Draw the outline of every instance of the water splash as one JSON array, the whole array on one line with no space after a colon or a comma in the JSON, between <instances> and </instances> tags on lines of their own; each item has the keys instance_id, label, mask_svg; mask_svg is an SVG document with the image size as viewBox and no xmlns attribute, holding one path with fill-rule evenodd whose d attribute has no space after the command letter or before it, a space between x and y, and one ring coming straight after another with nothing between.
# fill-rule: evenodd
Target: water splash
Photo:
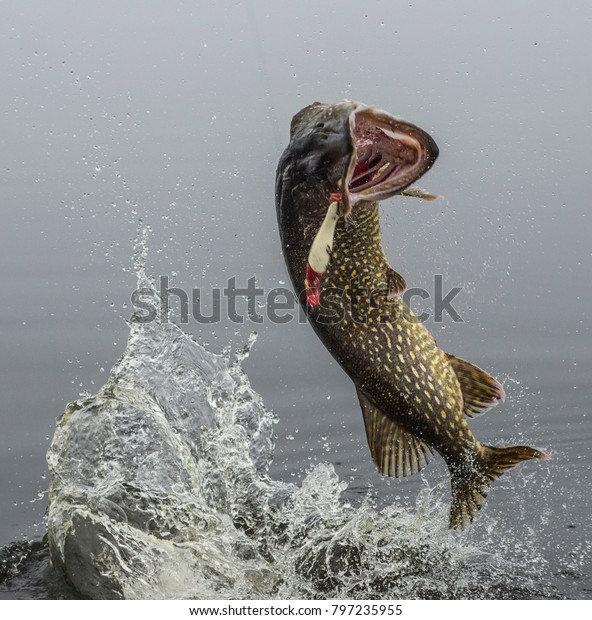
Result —
<instances>
[{"instance_id":1,"label":"water splash","mask_svg":"<svg viewBox=\"0 0 592 620\"><path fill-rule=\"evenodd\" d=\"M172 323L132 321L125 355L112 368L107 384L96 394L70 404L60 419L47 457L51 473L48 541L53 565L81 595L99 598L312 598L317 597L460 598L541 596L534 573L522 574L519 569L446 529L447 506L440 498L447 490L427 487L419 494L415 513L393 505L378 511L368 500L355 508L341 498L347 484L340 480L330 464L318 464L307 473L300 486L273 480L267 475L274 449L273 428L276 419L251 387L241 365L255 341L255 336L233 356L212 354ZM160 300L144 270L144 240L137 247L138 288L151 288L155 310Z\"/></svg>"},{"instance_id":2,"label":"water splash","mask_svg":"<svg viewBox=\"0 0 592 620\"><path fill-rule=\"evenodd\" d=\"M144 302L152 299L154 321L131 320L127 347L102 389L69 404L59 420L48 455L50 473L48 533L44 540L13 544L0 550L0 590L41 598L225 598L537 598L553 594L545 585L545 566L536 550L536 533L519 541L498 535L507 525L480 514L479 527L460 533L447 530L448 484L431 487L425 481L413 511L393 504L380 511L368 498L355 507L343 496L348 484L339 479L332 465L321 463L308 470L299 486L272 479L268 472L273 458L275 414L267 410L241 367L256 341L255 333L235 355L211 353L159 313L161 302L146 269L148 229L141 225L134 251L134 266ZM519 556L521 564L506 559Z\"/></svg>"}]
</instances>

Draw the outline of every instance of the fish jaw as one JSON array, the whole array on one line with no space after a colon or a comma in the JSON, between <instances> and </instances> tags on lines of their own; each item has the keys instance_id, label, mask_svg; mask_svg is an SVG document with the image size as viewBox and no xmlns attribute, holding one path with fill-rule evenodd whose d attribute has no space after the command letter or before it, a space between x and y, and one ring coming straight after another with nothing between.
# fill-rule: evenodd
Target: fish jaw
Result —
<instances>
[{"instance_id":1,"label":"fish jaw","mask_svg":"<svg viewBox=\"0 0 592 620\"><path fill-rule=\"evenodd\" d=\"M344 202L344 215L347 215L356 203L379 201L401 193L427 172L438 158L439 150L435 142L428 133L414 125L375 108L360 103L355 105L349 116L349 128L353 146L353 151L343 183Z\"/></svg>"}]
</instances>

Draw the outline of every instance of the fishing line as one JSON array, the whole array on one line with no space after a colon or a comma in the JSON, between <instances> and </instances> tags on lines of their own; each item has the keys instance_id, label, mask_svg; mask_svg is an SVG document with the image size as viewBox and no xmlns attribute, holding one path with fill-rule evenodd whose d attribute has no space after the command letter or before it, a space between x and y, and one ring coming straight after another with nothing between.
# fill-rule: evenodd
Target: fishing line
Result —
<instances>
[{"instance_id":1,"label":"fishing line","mask_svg":"<svg viewBox=\"0 0 592 620\"><path fill-rule=\"evenodd\" d=\"M258 66L258 72L261 78L263 85L263 90L269 113L269 117L271 121L271 129L276 148L280 152L283 147L283 143L279 127L272 91L269 86L271 82L265 61L265 57L261 43L261 38L257 24L256 9L253 2L245 5L246 9L247 17L253 42L253 46Z\"/></svg>"}]
</instances>

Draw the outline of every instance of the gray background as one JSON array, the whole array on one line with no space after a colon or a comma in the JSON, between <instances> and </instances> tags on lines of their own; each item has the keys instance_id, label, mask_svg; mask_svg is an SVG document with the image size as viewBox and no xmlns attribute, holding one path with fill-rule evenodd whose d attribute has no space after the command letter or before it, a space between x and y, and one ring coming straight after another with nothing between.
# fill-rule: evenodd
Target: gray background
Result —
<instances>
[{"instance_id":1,"label":"gray background","mask_svg":"<svg viewBox=\"0 0 592 620\"><path fill-rule=\"evenodd\" d=\"M276 162L286 143L291 116L307 103L351 98L377 105L430 131L440 147L441 157L421 185L444 197L434 203L398 198L384 204L384 237L390 259L411 285L433 290L434 274L443 274L445 288L464 287L455 304L465 323L428 323L443 348L489 369L505 382L509 401L471 424L480 439L493 443L527 440L552 451L552 466L531 465L533 495L550 510L556 527L577 523L578 544L588 545L590 454L591 271L590 212L592 9L589 2L227 2L106 2L0 2L0 209L0 337L2 361L0 376L0 544L42 533L47 483L44 457L58 414L84 390L95 392L124 348L134 282L133 255L139 227L149 227L147 269L153 275L169 275L173 286L209 290L235 276L241 286L253 275L265 291L288 282L276 228L273 187ZM214 326L191 321L185 328L215 351L242 345L254 329L260 336L245 365L254 386L280 418L273 476L294 479L312 462L329 460L352 485L352 494L372 487L387 501L413 499L418 483L380 481L370 464L354 389L306 324L234 324L225 319ZM512 489L500 492L488 511L511 511ZM564 539L552 530L556 546Z\"/></svg>"}]
</instances>

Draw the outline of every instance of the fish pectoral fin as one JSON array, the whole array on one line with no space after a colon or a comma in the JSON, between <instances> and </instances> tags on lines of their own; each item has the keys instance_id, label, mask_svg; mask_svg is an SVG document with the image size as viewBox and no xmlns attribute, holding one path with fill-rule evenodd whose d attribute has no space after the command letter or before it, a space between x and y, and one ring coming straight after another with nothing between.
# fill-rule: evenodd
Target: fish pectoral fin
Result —
<instances>
[{"instance_id":1,"label":"fish pectoral fin","mask_svg":"<svg viewBox=\"0 0 592 620\"><path fill-rule=\"evenodd\" d=\"M402 276L389 266L386 273L387 283L387 299L392 299L397 296L403 293L407 289L407 284L403 276Z\"/></svg>"},{"instance_id":2,"label":"fish pectoral fin","mask_svg":"<svg viewBox=\"0 0 592 620\"><path fill-rule=\"evenodd\" d=\"M403 428L394 420L375 407L361 389L356 386L357 392L363 415L368 442L374 464L382 475L400 477L417 473L428 463L433 451L427 444Z\"/></svg>"},{"instance_id":3,"label":"fish pectoral fin","mask_svg":"<svg viewBox=\"0 0 592 620\"><path fill-rule=\"evenodd\" d=\"M500 401L504 401L506 396L503 386L494 378L490 374L478 367L462 359L450 354L446 353L447 358L454 370L459 381L463 397L463 411L469 417L483 412L495 405Z\"/></svg>"}]
</instances>

